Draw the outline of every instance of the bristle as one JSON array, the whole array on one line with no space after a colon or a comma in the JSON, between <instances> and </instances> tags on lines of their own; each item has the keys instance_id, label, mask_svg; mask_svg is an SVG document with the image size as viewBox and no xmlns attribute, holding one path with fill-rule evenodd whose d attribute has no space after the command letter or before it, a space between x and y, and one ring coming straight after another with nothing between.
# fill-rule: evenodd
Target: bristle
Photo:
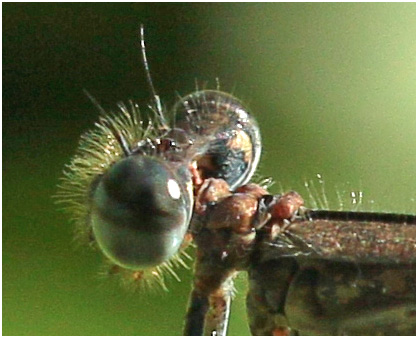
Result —
<instances>
[{"instance_id":1,"label":"bristle","mask_svg":"<svg viewBox=\"0 0 418 338\"><path fill-rule=\"evenodd\" d=\"M304 185L308 194L310 207L315 208L313 209L318 209L319 207L317 201L314 196L310 187L310 183L309 182L305 180L305 181ZM305 202L306 204L306 201Z\"/></svg>"},{"instance_id":2,"label":"bristle","mask_svg":"<svg viewBox=\"0 0 418 338\"><path fill-rule=\"evenodd\" d=\"M267 190L275 184L274 180L270 177L262 177L257 174L255 174L252 179L251 181L257 184L263 188Z\"/></svg>"},{"instance_id":3,"label":"bristle","mask_svg":"<svg viewBox=\"0 0 418 338\"><path fill-rule=\"evenodd\" d=\"M94 180L105 172L109 167L123 156L122 148L116 139L112 130L116 130L124 136L130 145L136 145L141 141L148 138L155 138L164 130L165 126L161 125L157 118L143 118L136 104L130 101L128 106L122 103L118 104L119 110L117 115L112 113L100 116L99 121L95 123L95 128L87 132L81 136L76 154L65 168L63 175L58 186L58 191L54 197L57 204L63 205L61 209L70 215L71 222L75 224L76 228L75 241L87 245L95 247L95 244L91 227L88 223L90 209L89 194ZM180 267L188 268L185 259L190 259L184 248L170 260L156 267L139 271L127 270L108 263L107 272L100 274L107 276L117 274L122 276L121 281L127 287L136 290L150 290L161 289L167 291L165 276L171 276L177 280L180 280L174 270Z\"/></svg>"},{"instance_id":4,"label":"bristle","mask_svg":"<svg viewBox=\"0 0 418 338\"><path fill-rule=\"evenodd\" d=\"M113 264L108 261L105 265L104 269L101 271L100 275L104 277L114 276L118 275L121 285L130 291L135 292L150 292L152 293L162 291L168 292L167 283L172 279L178 282L182 281L175 270L181 267L189 268L182 257L192 260L185 248L168 261L161 264L155 267L146 268L142 270L129 270Z\"/></svg>"},{"instance_id":5,"label":"bristle","mask_svg":"<svg viewBox=\"0 0 418 338\"><path fill-rule=\"evenodd\" d=\"M379 210L378 206L374 200L368 198L360 183L360 188L353 189L354 184L348 183L336 185L331 188L325 184L325 180L320 174L316 174L316 179L304 180L305 192L301 191L298 191L304 199L305 201L304 205L309 208L314 209L348 211L374 211ZM276 186L275 190L281 193L288 192L289 190L293 190L292 187L282 187L281 182L275 182Z\"/></svg>"}]
</instances>

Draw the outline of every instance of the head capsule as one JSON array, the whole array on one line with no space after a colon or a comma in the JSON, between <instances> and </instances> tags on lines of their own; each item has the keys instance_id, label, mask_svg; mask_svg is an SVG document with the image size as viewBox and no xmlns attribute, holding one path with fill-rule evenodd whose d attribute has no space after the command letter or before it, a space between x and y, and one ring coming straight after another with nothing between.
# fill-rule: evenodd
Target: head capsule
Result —
<instances>
[{"instance_id":1,"label":"head capsule","mask_svg":"<svg viewBox=\"0 0 418 338\"><path fill-rule=\"evenodd\" d=\"M150 266L155 266L171 258L178 250L186 233L192 212L193 200L190 174L184 164L169 162L159 157L143 155L132 155L121 160L112 165L98 180L93 186L91 194L91 204L90 221L95 239L103 252L110 260L120 266L130 269L139 269Z\"/></svg>"},{"instance_id":2,"label":"head capsule","mask_svg":"<svg viewBox=\"0 0 418 338\"><path fill-rule=\"evenodd\" d=\"M175 122L175 127L183 129L200 149L196 156L197 165L203 179L211 177L216 178L221 178L228 182L232 189L244 184L250 180L256 169L260 159L261 151L261 136L257 123L244 106L238 99L229 94L214 90L202 90L190 94L184 97L174 106Z\"/></svg>"}]
</instances>

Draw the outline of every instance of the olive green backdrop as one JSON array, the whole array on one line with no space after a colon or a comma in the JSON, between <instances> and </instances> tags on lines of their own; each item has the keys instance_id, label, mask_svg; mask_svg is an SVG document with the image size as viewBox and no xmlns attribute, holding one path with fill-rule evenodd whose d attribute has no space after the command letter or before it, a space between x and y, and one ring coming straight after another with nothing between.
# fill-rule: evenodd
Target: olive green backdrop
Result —
<instances>
[{"instance_id":1,"label":"olive green backdrop","mask_svg":"<svg viewBox=\"0 0 418 338\"><path fill-rule=\"evenodd\" d=\"M101 258L99 254L77 246L72 239L72 228L65 215L57 211L51 199L63 167L73 154L79 135L92 126L98 113L81 91L85 87L107 108L113 108L117 101L133 98L145 106L150 97L141 65L138 46L138 25L144 22L152 76L164 103L170 107L178 93L185 94L195 89L195 82L214 88L219 77L222 89L233 92L245 101L259 121L264 143L264 152L259 172L260 176L271 176L286 189L295 189L307 196L303 183L322 174L330 204L337 208L336 190L342 193L346 208L351 208L349 191L363 191L365 203L361 208L377 211L415 212L415 3L281 4L8 4L3 7L3 335L176 335L181 333L191 276L191 272L181 271L182 283L171 282L168 294L136 294L100 277ZM245 311L245 276L241 276L232 317L230 334L248 334ZM279 192L278 184L271 191ZM318 191L324 187L317 182Z\"/></svg>"}]
</instances>

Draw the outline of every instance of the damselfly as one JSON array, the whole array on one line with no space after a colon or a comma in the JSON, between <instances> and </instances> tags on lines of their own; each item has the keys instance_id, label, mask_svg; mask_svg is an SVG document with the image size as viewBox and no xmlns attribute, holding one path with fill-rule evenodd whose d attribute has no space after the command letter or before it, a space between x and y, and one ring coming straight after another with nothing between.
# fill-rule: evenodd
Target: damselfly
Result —
<instances>
[{"instance_id":1,"label":"damselfly","mask_svg":"<svg viewBox=\"0 0 418 338\"><path fill-rule=\"evenodd\" d=\"M249 183L260 159L261 139L257 123L243 103L233 96L218 90L199 90L179 99L173 110L173 122L168 120L153 86L146 57L143 30L141 26L141 48L148 81L153 97L151 109L155 117L147 119L142 116L136 104L120 105L118 114L108 114L91 98L101 111L101 116L94 129L82 136L78 150L65 172L58 196L72 214L80 235L102 251L112 270L143 285L159 284L165 289L164 272L176 276L174 269L184 264L185 249L193 242L197 249L194 280L184 333L188 335L226 335L234 278L239 271L248 271L250 284L247 303L251 332L256 335L287 334L369 334L384 335L413 334L415 330L415 216L411 215L327 211L307 209L301 196L293 191L279 196L269 194L265 185Z\"/></svg>"}]
</instances>

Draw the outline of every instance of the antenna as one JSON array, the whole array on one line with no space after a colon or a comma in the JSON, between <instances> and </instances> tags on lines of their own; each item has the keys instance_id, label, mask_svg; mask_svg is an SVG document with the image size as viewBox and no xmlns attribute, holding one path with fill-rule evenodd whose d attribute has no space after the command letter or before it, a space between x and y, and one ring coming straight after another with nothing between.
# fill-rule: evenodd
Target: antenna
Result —
<instances>
[{"instance_id":1,"label":"antenna","mask_svg":"<svg viewBox=\"0 0 418 338\"><path fill-rule=\"evenodd\" d=\"M126 157L130 155L132 153L128 142L122 133L119 132L117 127L112 123L112 119L106 119L107 114L105 110L104 109L94 97L85 89L83 89L84 94L86 95L93 104L100 112L102 114L101 123L107 127L111 132L120 146L123 152Z\"/></svg>"},{"instance_id":2,"label":"antenna","mask_svg":"<svg viewBox=\"0 0 418 338\"><path fill-rule=\"evenodd\" d=\"M103 117L107 116L107 114L105 110L95 98L85 89L83 89L83 92L88 98L91 102L100 112L103 116Z\"/></svg>"},{"instance_id":3,"label":"antenna","mask_svg":"<svg viewBox=\"0 0 418 338\"><path fill-rule=\"evenodd\" d=\"M144 31L144 26L142 23L140 26L140 39L142 59L143 64L146 75L149 88L154 101L154 107L159 118L161 123L165 126L167 125L162 109L160 98L157 94L154 87L151 76L150 70L147 59L145 42Z\"/></svg>"}]
</instances>

